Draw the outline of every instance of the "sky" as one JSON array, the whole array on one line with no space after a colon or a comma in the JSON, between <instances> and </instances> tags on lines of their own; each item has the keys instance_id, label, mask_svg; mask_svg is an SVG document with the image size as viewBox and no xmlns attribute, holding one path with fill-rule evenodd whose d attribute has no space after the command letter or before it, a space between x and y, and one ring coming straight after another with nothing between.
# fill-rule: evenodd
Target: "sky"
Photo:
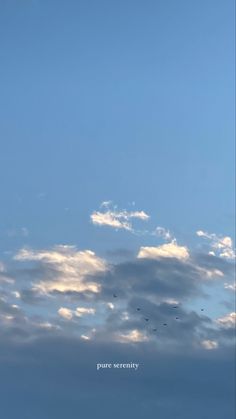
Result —
<instances>
[{"instance_id":1,"label":"sky","mask_svg":"<svg viewBox=\"0 0 236 419\"><path fill-rule=\"evenodd\" d=\"M0 142L0 182L1 194L0 217L0 374L4 378L0 385L2 415L8 419L19 417L26 419L94 418L99 415L105 418L143 418L210 419L234 418L235 364L235 121L235 3L231 0L201 0L197 2L166 0L127 1L89 0L0 0ZM114 367L114 363L139 365L137 370ZM111 363L113 367L97 369L97 363Z\"/></svg>"}]
</instances>

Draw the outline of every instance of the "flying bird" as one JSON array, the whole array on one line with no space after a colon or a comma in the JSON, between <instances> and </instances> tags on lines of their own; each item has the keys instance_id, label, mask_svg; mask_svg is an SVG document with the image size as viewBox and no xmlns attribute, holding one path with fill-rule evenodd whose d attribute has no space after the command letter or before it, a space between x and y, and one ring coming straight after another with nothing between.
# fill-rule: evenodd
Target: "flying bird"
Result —
<instances>
[{"instance_id":1,"label":"flying bird","mask_svg":"<svg viewBox=\"0 0 236 419\"><path fill-rule=\"evenodd\" d=\"M112 297L117 298L117 295L115 294L112 295L114 296Z\"/></svg>"},{"instance_id":2,"label":"flying bird","mask_svg":"<svg viewBox=\"0 0 236 419\"><path fill-rule=\"evenodd\" d=\"M203 307L202 309L201 307L201 311L204 311Z\"/></svg>"},{"instance_id":3,"label":"flying bird","mask_svg":"<svg viewBox=\"0 0 236 419\"><path fill-rule=\"evenodd\" d=\"M150 320L147 318L145 318L146 323L148 321Z\"/></svg>"},{"instance_id":4,"label":"flying bird","mask_svg":"<svg viewBox=\"0 0 236 419\"><path fill-rule=\"evenodd\" d=\"M165 323L163 323L163 326L167 326L167 324Z\"/></svg>"},{"instance_id":5,"label":"flying bird","mask_svg":"<svg viewBox=\"0 0 236 419\"><path fill-rule=\"evenodd\" d=\"M156 329L155 327L153 330L154 332L158 330Z\"/></svg>"},{"instance_id":6,"label":"flying bird","mask_svg":"<svg viewBox=\"0 0 236 419\"><path fill-rule=\"evenodd\" d=\"M137 311L140 311L142 309L138 308L137 307Z\"/></svg>"}]
</instances>

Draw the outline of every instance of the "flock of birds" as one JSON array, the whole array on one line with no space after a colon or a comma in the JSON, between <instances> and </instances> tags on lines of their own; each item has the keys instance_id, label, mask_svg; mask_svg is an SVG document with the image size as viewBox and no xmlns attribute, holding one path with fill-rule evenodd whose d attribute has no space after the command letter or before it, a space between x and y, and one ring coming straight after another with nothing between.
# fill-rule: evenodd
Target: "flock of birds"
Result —
<instances>
[{"instance_id":1,"label":"flock of birds","mask_svg":"<svg viewBox=\"0 0 236 419\"><path fill-rule=\"evenodd\" d=\"M144 317L144 320L147 322L149 322L149 318L148 317ZM171 307L174 309L178 309L178 307L179 306L175 305ZM135 309L139 312L142 310L140 309L142 308L138 307ZM166 323L161 324L165 327L169 325ZM113 298L117 298L118 296L115 294L113 294ZM155 332L157 331L157 328L153 328L152 331ZM176 315L175 320L179 320L179 316L178 318ZM205 311L204 310L204 308L201 308L201 312Z\"/></svg>"}]
</instances>

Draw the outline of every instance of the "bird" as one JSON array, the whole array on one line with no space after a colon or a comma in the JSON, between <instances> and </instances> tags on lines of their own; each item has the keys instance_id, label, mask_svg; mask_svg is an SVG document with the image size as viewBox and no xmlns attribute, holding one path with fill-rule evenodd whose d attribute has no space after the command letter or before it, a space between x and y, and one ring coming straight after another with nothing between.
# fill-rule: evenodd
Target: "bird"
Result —
<instances>
[{"instance_id":1,"label":"bird","mask_svg":"<svg viewBox=\"0 0 236 419\"><path fill-rule=\"evenodd\" d=\"M203 307L202 309L201 307L201 311L204 311Z\"/></svg>"},{"instance_id":2,"label":"bird","mask_svg":"<svg viewBox=\"0 0 236 419\"><path fill-rule=\"evenodd\" d=\"M180 318L176 317L176 321L177 320Z\"/></svg>"},{"instance_id":3,"label":"bird","mask_svg":"<svg viewBox=\"0 0 236 419\"><path fill-rule=\"evenodd\" d=\"M112 295L114 296L112 297L117 298L117 295L115 294Z\"/></svg>"},{"instance_id":4,"label":"bird","mask_svg":"<svg viewBox=\"0 0 236 419\"><path fill-rule=\"evenodd\" d=\"M140 311L142 309L138 308L137 307L137 311Z\"/></svg>"},{"instance_id":5,"label":"bird","mask_svg":"<svg viewBox=\"0 0 236 419\"><path fill-rule=\"evenodd\" d=\"M146 323L148 321L150 320L147 318L145 318Z\"/></svg>"},{"instance_id":6,"label":"bird","mask_svg":"<svg viewBox=\"0 0 236 419\"><path fill-rule=\"evenodd\" d=\"M177 309L179 307L177 306L173 306L174 309Z\"/></svg>"},{"instance_id":7,"label":"bird","mask_svg":"<svg viewBox=\"0 0 236 419\"><path fill-rule=\"evenodd\" d=\"M165 323L163 323L163 326L167 326L167 324Z\"/></svg>"},{"instance_id":8,"label":"bird","mask_svg":"<svg viewBox=\"0 0 236 419\"><path fill-rule=\"evenodd\" d=\"M155 327L153 330L154 332L158 330L156 329Z\"/></svg>"}]
</instances>

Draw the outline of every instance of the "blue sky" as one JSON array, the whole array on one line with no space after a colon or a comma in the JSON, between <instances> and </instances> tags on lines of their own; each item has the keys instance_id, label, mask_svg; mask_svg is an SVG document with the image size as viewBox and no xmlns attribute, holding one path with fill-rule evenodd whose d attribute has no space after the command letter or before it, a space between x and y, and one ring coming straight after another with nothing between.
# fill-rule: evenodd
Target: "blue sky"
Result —
<instances>
[{"instance_id":1,"label":"blue sky","mask_svg":"<svg viewBox=\"0 0 236 419\"><path fill-rule=\"evenodd\" d=\"M218 405L213 403L211 391L233 387L233 381L224 376L218 389L213 378L203 386L197 410L192 398L196 390L188 374L189 360L182 359L180 354L187 348L192 352L192 363L203 368L227 370L232 348L233 325L235 320L234 286L235 148L235 40L234 1L207 0L195 2L170 0L124 1L2 0L0 4L0 103L1 109L0 132L1 143L0 164L1 205L0 210L0 307L3 347L0 357L0 369L5 375L5 350L10 352L10 365L19 360L18 379L26 371L32 395L27 411L19 407L23 418L60 418L69 407L70 419L76 418L77 401L75 390L60 384L49 401L44 393L37 398L38 388L52 379L54 373L64 378L69 354L73 354L69 370L80 371L85 361L93 381L97 376L91 365L104 353L113 353L126 361L133 354L143 365L133 397L136 401L136 417L142 418L158 407L160 416L168 419L177 411L177 418L186 419L179 405L185 401L193 419L197 416L219 419L223 416L233 418L233 401L229 391ZM134 311L140 304L154 326L168 322L170 332L160 332L160 340L156 340ZM167 390L178 386L179 370L172 388L169 361L183 367L184 384L189 381L189 396L185 399L186 385L179 389L179 398ZM94 418L93 408L86 412L86 400L97 402L98 387L87 384L79 400L83 417ZM110 381L123 401L128 418L132 417L132 407L114 371ZM50 368L38 381L34 379L38 366L32 368L19 347L40 358L40 368ZM173 327L172 304L178 304L183 326ZM153 391L149 397L144 390L147 382L154 388L166 383L160 398ZM64 359L59 353L54 364L50 354L59 343L65 350ZM165 371L150 367L149 353L155 365L159 356L167 367ZM16 384L12 392L12 399L20 399L20 385ZM4 415L11 419L16 413L4 405ZM75 353L78 344L82 364L77 364ZM104 399L109 381L105 381L100 398ZM110 418L110 403L102 415ZM42 399L46 404L45 411L40 407ZM7 380L11 386L12 375L10 371ZM75 386L82 382L73 377Z\"/></svg>"}]
</instances>

